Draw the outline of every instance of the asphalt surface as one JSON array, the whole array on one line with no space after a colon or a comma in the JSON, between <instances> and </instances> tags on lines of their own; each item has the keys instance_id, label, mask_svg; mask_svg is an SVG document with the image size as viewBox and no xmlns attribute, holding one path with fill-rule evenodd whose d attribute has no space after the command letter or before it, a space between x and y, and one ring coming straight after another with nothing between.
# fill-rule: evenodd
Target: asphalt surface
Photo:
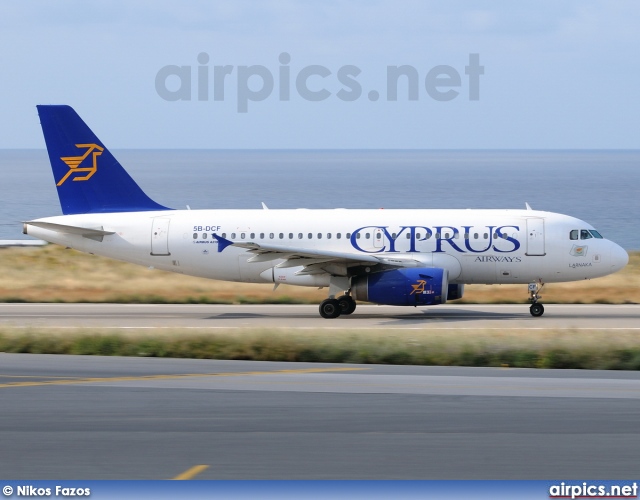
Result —
<instances>
[{"instance_id":1,"label":"asphalt surface","mask_svg":"<svg viewBox=\"0 0 640 500\"><path fill-rule=\"evenodd\" d=\"M617 372L315 364L8 354L0 354L0 475L6 479L160 479L180 476L204 479L625 479L637 476L640 453L640 372Z\"/></svg>"},{"instance_id":2,"label":"asphalt surface","mask_svg":"<svg viewBox=\"0 0 640 500\"><path fill-rule=\"evenodd\" d=\"M260 328L292 328L301 329L314 328L349 329L353 328L380 329L514 329L532 330L547 329L640 329L640 305L545 305L545 315L536 319L529 314L528 305L459 305L451 304L421 308L366 305L359 305L354 314L331 320L321 318L316 305L131 305L109 304L0 304L0 327L32 328L73 328L77 327L173 329Z\"/></svg>"}]
</instances>

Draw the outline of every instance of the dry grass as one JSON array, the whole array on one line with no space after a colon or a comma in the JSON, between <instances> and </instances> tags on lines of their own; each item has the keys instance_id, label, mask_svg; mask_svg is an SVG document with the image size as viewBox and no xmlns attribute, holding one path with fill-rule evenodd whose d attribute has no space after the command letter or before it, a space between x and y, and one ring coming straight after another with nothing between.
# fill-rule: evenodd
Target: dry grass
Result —
<instances>
[{"instance_id":1,"label":"dry grass","mask_svg":"<svg viewBox=\"0 0 640 500\"><path fill-rule=\"evenodd\" d=\"M175 303L318 303L326 297L326 290L282 285L273 293L271 285L232 283L209 280L160 271L61 248L55 245L39 248L12 248L0 250L0 301L49 302L150 302ZM607 277L589 281L546 285L543 291L543 302L580 303L640 303L640 252L631 254L630 264L622 271ZM525 285L468 285L465 290L464 303L495 303L526 302L527 293Z\"/></svg>"},{"instance_id":2,"label":"dry grass","mask_svg":"<svg viewBox=\"0 0 640 500\"><path fill-rule=\"evenodd\" d=\"M0 301L53 302L144 302L177 303L240 303L265 302L312 303L321 301L325 296L325 292L310 288L282 286L273 292L273 285L261 285L215 281L167 272L65 249L55 245L39 248L12 248L0 250Z\"/></svg>"}]
</instances>

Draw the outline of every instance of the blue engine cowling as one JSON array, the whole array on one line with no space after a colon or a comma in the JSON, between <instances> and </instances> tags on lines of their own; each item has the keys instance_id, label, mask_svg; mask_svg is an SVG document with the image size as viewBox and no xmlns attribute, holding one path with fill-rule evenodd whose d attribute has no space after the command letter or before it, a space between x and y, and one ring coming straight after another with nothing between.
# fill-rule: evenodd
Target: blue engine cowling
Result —
<instances>
[{"instance_id":1,"label":"blue engine cowling","mask_svg":"<svg viewBox=\"0 0 640 500\"><path fill-rule=\"evenodd\" d=\"M440 268L402 268L375 273L368 275L354 277L352 281L352 294L355 300L360 300L379 304L405 306L430 305L444 304L447 300L448 288L448 270Z\"/></svg>"}]
</instances>

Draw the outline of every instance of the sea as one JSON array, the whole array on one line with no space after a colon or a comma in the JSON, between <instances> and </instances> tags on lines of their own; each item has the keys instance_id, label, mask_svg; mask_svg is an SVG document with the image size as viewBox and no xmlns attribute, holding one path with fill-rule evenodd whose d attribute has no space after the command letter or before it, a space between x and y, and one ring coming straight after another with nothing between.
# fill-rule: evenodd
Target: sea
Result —
<instances>
[{"instance_id":1,"label":"sea","mask_svg":"<svg viewBox=\"0 0 640 500\"><path fill-rule=\"evenodd\" d=\"M511 209L524 208L527 202L533 209L563 213L587 221L605 236L629 250L640 250L640 150L179 150L112 150L113 154L148 195L162 205L179 209L226 209L233 208L260 209L262 201L271 209L300 208L368 208L403 209L488 208ZM0 240L29 238L22 234L22 221L62 214L46 150L0 150Z\"/></svg>"}]
</instances>

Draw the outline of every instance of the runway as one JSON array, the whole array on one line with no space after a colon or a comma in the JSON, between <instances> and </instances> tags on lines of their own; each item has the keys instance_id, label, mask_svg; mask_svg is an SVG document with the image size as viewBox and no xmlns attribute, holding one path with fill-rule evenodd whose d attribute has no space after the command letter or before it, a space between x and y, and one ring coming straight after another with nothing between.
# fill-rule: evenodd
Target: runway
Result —
<instances>
[{"instance_id":1,"label":"runway","mask_svg":"<svg viewBox=\"0 0 640 500\"><path fill-rule=\"evenodd\" d=\"M7 479L161 479L182 476L200 479L554 479L578 478L627 479L635 474L640 455L640 372L617 372L280 363L229 361L0 354L0 470ZM248 305L0 304L0 330L55 330L71 328L146 329L150 330L280 328L302 329L453 330L640 329L640 305L549 305L543 318L531 318L526 305L450 305L419 309L361 305L352 316L330 320L319 318L316 306Z\"/></svg>"},{"instance_id":2,"label":"runway","mask_svg":"<svg viewBox=\"0 0 640 500\"><path fill-rule=\"evenodd\" d=\"M640 454L640 373L617 372L315 364L8 354L0 354L0 471L8 479L161 479L181 476L198 479L627 479L636 475Z\"/></svg>"},{"instance_id":3,"label":"runway","mask_svg":"<svg viewBox=\"0 0 640 500\"><path fill-rule=\"evenodd\" d=\"M240 328L345 329L454 329L458 330L499 329L539 330L544 329L611 329L640 330L640 305L573 305L551 304L545 306L545 315L537 319L529 315L528 304L514 305L459 305L451 304L421 308L363 305L359 305L354 314L331 320L320 318L316 305L131 305L109 304L0 304L0 327L27 328L65 328L88 327L122 329L144 328L149 329L229 329Z\"/></svg>"}]
</instances>

